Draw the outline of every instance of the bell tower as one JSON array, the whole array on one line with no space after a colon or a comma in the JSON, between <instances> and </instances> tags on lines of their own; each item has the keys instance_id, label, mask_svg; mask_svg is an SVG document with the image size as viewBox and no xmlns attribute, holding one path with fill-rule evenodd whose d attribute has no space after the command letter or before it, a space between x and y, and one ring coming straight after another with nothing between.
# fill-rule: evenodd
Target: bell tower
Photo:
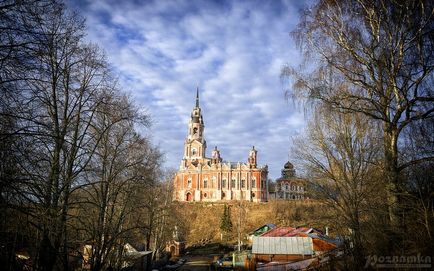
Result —
<instances>
[{"instance_id":1,"label":"bell tower","mask_svg":"<svg viewBox=\"0 0 434 271\"><path fill-rule=\"evenodd\" d=\"M188 126L188 132L187 137L184 144L184 155L181 167L187 167L192 163L195 167L200 163L204 163L206 148L206 142L204 138L204 124L200 106L199 101L199 89L197 86L196 96L195 107L193 108Z\"/></svg>"},{"instance_id":2,"label":"bell tower","mask_svg":"<svg viewBox=\"0 0 434 271\"><path fill-rule=\"evenodd\" d=\"M222 159L220 155L220 151L216 148L218 147L216 145L213 151L212 150L212 154L211 163L214 164L218 164L222 162Z\"/></svg>"}]
</instances>

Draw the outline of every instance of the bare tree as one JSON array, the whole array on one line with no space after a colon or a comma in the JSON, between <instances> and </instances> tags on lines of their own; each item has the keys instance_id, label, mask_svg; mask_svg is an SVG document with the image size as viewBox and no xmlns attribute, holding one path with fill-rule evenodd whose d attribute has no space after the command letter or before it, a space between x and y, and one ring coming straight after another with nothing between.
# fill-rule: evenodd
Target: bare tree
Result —
<instances>
[{"instance_id":1,"label":"bare tree","mask_svg":"<svg viewBox=\"0 0 434 271\"><path fill-rule=\"evenodd\" d=\"M87 168L85 181L77 187L77 220L76 227L82 231L86 242L92 246L90 261L92 270L100 270L120 265L125 240L131 232L139 227L141 222L136 219L137 208L141 206L142 195L138 191L150 181L149 177L159 166L159 158L158 151L145 139L140 137L135 131L134 125L139 121L148 123L148 117L139 114L127 97L109 93L106 97L96 113L92 131L95 140L96 150L92 159Z\"/></svg>"},{"instance_id":2,"label":"bare tree","mask_svg":"<svg viewBox=\"0 0 434 271\"><path fill-rule=\"evenodd\" d=\"M381 210L380 205L372 206L381 202L381 179L378 173L382 169L375 164L379 158L379 140L375 137L378 125L372 125L366 117L360 114L346 114L338 113L324 109L315 113L315 118L309 125L307 137L296 143L295 152L304 165L306 170L310 175L311 188L315 197L324 202L334 211L336 216L330 224L337 225L342 229L350 228L354 247L353 252L356 266L364 266L364 248L367 220L372 214L374 209Z\"/></svg>"},{"instance_id":3,"label":"bare tree","mask_svg":"<svg viewBox=\"0 0 434 271\"><path fill-rule=\"evenodd\" d=\"M294 92L288 94L328 104L336 109L348 112L363 113L374 121L378 121L382 124L384 156L384 169L388 184L389 219L392 225L399 228L402 224L402 214L399 206L403 188L403 181L399 173L410 165L428 160L434 160L433 156L422 156L410 161L399 161L400 134L412 122L434 117L433 71L434 65L434 41L433 37L434 23L434 5L432 1L375 1L355 0L349 1L319 0L314 6L306 10L296 30L293 34L305 56L304 68L286 67L282 74L293 79Z\"/></svg>"},{"instance_id":4,"label":"bare tree","mask_svg":"<svg viewBox=\"0 0 434 271\"><path fill-rule=\"evenodd\" d=\"M63 4L56 1L35 3L25 2L26 17L22 19L29 42L19 45L24 47L25 57L17 58L6 56L3 60L3 65L13 58L14 67L6 73L8 80L2 82L2 86L13 92L5 96L5 109L1 112L15 121L14 131L9 133L14 135L13 147L18 156L16 167L20 175L20 196L25 207L20 210L33 217L32 222L39 234L37 260L36 267L41 270L51 270L57 265L63 265L63 269L68 269L68 246L67 225L70 193L73 186L91 158L96 146L88 144L94 139L89 132L95 112L102 101L100 93L103 88L112 79L107 76L107 64L98 48L83 43L84 29L83 20L75 14L68 12Z\"/></svg>"},{"instance_id":5,"label":"bare tree","mask_svg":"<svg viewBox=\"0 0 434 271\"><path fill-rule=\"evenodd\" d=\"M434 162L429 161L424 162L411 165L402 172L407 181L406 188L404 210L404 218L408 234L404 237L404 242L409 246L409 250L415 253L425 253L428 255L434 249L433 245L434 231L434 184L432 181L434 178ZM429 120L413 122L404 134L405 146L402 151L403 160L415 160L422 156L434 155L434 118Z\"/></svg>"},{"instance_id":6,"label":"bare tree","mask_svg":"<svg viewBox=\"0 0 434 271\"><path fill-rule=\"evenodd\" d=\"M166 242L172 239L173 232L175 227L179 221L177 221L177 214L173 212L172 206L173 206L172 200L173 190L172 182L174 174L173 172L164 172L154 172L161 176L154 175L154 182L146 187L142 187L143 199L143 204L140 213L140 218L142 222L142 232L145 238L145 249L153 251L154 258L157 258L165 248Z\"/></svg>"},{"instance_id":7,"label":"bare tree","mask_svg":"<svg viewBox=\"0 0 434 271\"><path fill-rule=\"evenodd\" d=\"M91 242L94 248L92 270L104 269L110 264L120 265L123 238L127 238L143 224L134 214L144 202L145 187L152 187L158 176L161 154L147 139L139 135L135 129L136 124L149 124L148 115L140 113L126 96L118 94L120 90L110 72L104 56L99 47L84 42L85 29L84 20L76 14L67 10L61 1L54 0L26 1L8 1L0 4L0 134L0 162L0 202L3 216L16 210L26 217L25 224L30 225L33 233L21 232L32 236L35 252L31 256L35 270L69 269L69 253L77 249L84 241ZM15 257L15 252L11 251L7 258ZM10 269L13 261L7 260Z\"/></svg>"}]
</instances>

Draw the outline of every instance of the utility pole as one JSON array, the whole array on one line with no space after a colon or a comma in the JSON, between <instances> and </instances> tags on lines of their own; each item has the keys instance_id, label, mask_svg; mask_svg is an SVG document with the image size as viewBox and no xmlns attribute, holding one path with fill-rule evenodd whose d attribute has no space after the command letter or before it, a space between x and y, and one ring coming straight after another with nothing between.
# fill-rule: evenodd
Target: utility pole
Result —
<instances>
[{"instance_id":1,"label":"utility pole","mask_svg":"<svg viewBox=\"0 0 434 271\"><path fill-rule=\"evenodd\" d=\"M238 206L239 213L238 214L238 252L242 251L241 250L241 201L240 199Z\"/></svg>"}]
</instances>

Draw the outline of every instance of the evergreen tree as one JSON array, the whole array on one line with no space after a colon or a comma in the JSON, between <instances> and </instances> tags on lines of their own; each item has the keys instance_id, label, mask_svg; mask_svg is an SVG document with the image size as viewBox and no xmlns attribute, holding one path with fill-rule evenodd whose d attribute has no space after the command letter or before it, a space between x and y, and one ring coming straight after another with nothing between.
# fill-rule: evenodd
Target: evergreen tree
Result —
<instances>
[{"instance_id":1,"label":"evergreen tree","mask_svg":"<svg viewBox=\"0 0 434 271\"><path fill-rule=\"evenodd\" d=\"M220 228L223 233L227 234L231 232L232 230L232 224L230 216L230 210L228 206L226 204L224 207L224 211L221 219L221 223Z\"/></svg>"}]
</instances>

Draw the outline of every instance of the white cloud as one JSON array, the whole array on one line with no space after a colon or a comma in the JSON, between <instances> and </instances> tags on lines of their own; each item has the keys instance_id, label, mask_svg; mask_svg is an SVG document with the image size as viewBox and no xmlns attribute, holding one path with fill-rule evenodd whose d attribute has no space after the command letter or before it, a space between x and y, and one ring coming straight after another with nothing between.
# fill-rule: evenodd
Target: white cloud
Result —
<instances>
[{"instance_id":1,"label":"white cloud","mask_svg":"<svg viewBox=\"0 0 434 271\"><path fill-rule=\"evenodd\" d=\"M218 144L224 158L233 161L245 161L249 150L253 144L259 151L259 162L270 166L270 177L279 177L281 168L288 158L290 136L303 128L303 115L293 110L291 105L284 100L283 88L279 77L282 64L298 61L298 54L288 34L296 24L298 7L291 2L265 1L228 1L224 4L205 1L121 1L90 1L74 5L86 18L89 31L88 39L99 44L106 50L109 60L122 83L133 96L139 106L145 108L151 113L154 120L152 131L154 142L160 145L166 155L166 166L177 167L182 156L183 144L186 135L188 119L193 106L196 84L201 88L201 102L205 123L205 134L209 149Z\"/></svg>"}]
</instances>

